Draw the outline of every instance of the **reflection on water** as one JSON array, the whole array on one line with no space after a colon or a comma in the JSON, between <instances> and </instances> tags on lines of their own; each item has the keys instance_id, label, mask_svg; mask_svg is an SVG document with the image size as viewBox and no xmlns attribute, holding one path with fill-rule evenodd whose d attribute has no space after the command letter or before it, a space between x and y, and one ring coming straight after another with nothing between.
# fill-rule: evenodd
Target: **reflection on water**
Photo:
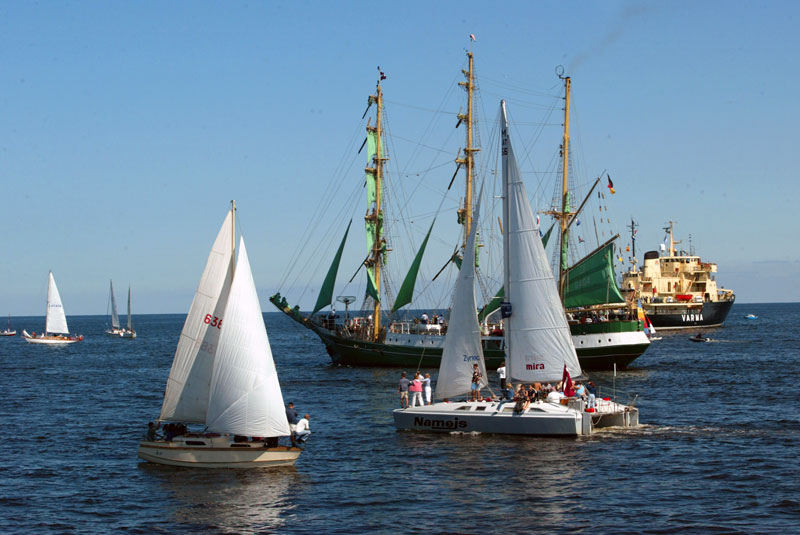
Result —
<instances>
[{"instance_id":1,"label":"reflection on water","mask_svg":"<svg viewBox=\"0 0 800 535\"><path fill-rule=\"evenodd\" d=\"M217 530L233 532L250 532L258 530L274 531L283 527L295 506L290 497L292 489L303 481L303 476L298 473L295 467L245 470L229 469L205 470L163 466L150 463L141 463L140 468L148 474L148 478L161 487L154 494L170 496L175 503L168 522L177 524L188 525L197 530Z\"/></svg>"}]
</instances>

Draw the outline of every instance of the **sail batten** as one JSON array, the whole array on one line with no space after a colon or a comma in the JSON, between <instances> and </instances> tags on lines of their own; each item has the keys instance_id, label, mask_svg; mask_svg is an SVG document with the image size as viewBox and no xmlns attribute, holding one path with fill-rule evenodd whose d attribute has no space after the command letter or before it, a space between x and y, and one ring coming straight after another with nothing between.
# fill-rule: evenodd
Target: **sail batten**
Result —
<instances>
[{"instance_id":1,"label":"sail batten","mask_svg":"<svg viewBox=\"0 0 800 535\"><path fill-rule=\"evenodd\" d=\"M233 272L231 238L234 212L230 211L226 217L214 243L180 336L165 392L160 419L196 423L205 423L208 406L208 399L214 356L230 287Z\"/></svg>"},{"instance_id":2,"label":"sail batten","mask_svg":"<svg viewBox=\"0 0 800 535\"><path fill-rule=\"evenodd\" d=\"M57 334L69 334L69 331L65 314L59 292L52 272L49 275L47 304L45 332Z\"/></svg>"}]
</instances>

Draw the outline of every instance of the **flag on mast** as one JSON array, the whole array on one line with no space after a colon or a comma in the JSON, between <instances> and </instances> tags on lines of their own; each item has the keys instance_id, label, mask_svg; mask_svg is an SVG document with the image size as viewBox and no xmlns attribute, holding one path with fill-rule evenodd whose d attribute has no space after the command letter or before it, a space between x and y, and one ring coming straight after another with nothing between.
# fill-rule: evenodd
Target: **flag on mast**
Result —
<instances>
[{"instance_id":1,"label":"flag on mast","mask_svg":"<svg viewBox=\"0 0 800 535\"><path fill-rule=\"evenodd\" d=\"M608 182L607 186L610 191L612 195L613 193L614 195L615 191L612 180L611 181L610 175L607 175Z\"/></svg>"}]
</instances>

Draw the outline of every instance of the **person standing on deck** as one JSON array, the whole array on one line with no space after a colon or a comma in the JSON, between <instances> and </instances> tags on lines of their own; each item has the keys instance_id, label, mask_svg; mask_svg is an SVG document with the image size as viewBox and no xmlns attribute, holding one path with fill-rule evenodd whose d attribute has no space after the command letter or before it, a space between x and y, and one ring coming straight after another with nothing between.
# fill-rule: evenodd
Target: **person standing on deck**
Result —
<instances>
[{"instance_id":1,"label":"person standing on deck","mask_svg":"<svg viewBox=\"0 0 800 535\"><path fill-rule=\"evenodd\" d=\"M400 402L401 408L408 408L408 398L409 386L410 382L407 378L405 372L402 372L401 377L399 381L398 387L398 391L400 395Z\"/></svg>"},{"instance_id":2,"label":"person standing on deck","mask_svg":"<svg viewBox=\"0 0 800 535\"><path fill-rule=\"evenodd\" d=\"M422 380L424 392L425 402L426 406L431 404L431 397L432 391L430 374L427 372Z\"/></svg>"},{"instance_id":3,"label":"person standing on deck","mask_svg":"<svg viewBox=\"0 0 800 535\"><path fill-rule=\"evenodd\" d=\"M410 385L409 390L412 394L411 407L420 406L424 405L422 396L423 386L422 381L422 377L420 373L416 371L415 376Z\"/></svg>"},{"instance_id":4,"label":"person standing on deck","mask_svg":"<svg viewBox=\"0 0 800 535\"><path fill-rule=\"evenodd\" d=\"M506 372L505 361L503 361L500 366L497 370L500 380L500 386L501 390L505 390L506 388Z\"/></svg>"},{"instance_id":5,"label":"person standing on deck","mask_svg":"<svg viewBox=\"0 0 800 535\"><path fill-rule=\"evenodd\" d=\"M482 374L476 362L473 366L473 372L471 382L471 389L472 401L476 401L480 400L480 385L482 378Z\"/></svg>"}]
</instances>

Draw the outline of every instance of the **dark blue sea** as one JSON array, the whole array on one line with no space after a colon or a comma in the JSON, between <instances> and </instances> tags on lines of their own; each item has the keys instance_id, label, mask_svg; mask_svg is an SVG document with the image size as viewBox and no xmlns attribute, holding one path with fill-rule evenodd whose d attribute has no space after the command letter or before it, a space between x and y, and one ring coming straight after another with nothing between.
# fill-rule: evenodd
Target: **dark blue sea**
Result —
<instances>
[{"instance_id":1,"label":"dark blue sea","mask_svg":"<svg viewBox=\"0 0 800 535\"><path fill-rule=\"evenodd\" d=\"M390 411L398 404L395 387L400 370L334 367L317 338L278 313L266 313L265 318L285 398L311 417L312 437L294 468L264 470L207 470L164 467L141 462L135 455L148 421L156 418L183 319L181 315L137 315L133 323L140 337L132 341L109 339L103 333L105 317L69 317L71 329L86 336L85 342L60 349L25 344L21 336L0 340L0 533L571 533L612 534L709 533L797 533L800 528L800 304L735 305L723 328L705 332L717 341L701 345L688 341L692 333L666 334L627 370L616 375L616 388L637 393L642 428L629 432L608 432L577 439L551 439L477 435L429 435L395 431ZM44 318L12 318L16 329L41 330ZM612 373L592 373L591 378L605 388L613 385ZM759 320L744 320L746 313L758 314Z\"/></svg>"}]
</instances>

